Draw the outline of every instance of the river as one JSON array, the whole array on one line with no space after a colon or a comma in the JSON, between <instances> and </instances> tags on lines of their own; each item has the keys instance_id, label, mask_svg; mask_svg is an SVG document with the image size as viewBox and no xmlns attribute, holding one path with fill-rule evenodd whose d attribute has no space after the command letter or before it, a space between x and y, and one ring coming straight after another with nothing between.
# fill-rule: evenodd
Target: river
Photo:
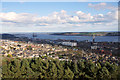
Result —
<instances>
[{"instance_id":1,"label":"river","mask_svg":"<svg viewBox=\"0 0 120 80\"><path fill-rule=\"evenodd\" d=\"M36 33L37 37L35 38L44 39L48 39L55 40L60 39L71 40L84 41L85 40L92 41L92 36L70 36L56 35L51 35L47 33ZM119 42L119 37L117 36L96 36L95 39L96 42ZM13 34L19 37L25 37L32 38L32 34L34 33L22 33L18 34Z\"/></svg>"}]
</instances>

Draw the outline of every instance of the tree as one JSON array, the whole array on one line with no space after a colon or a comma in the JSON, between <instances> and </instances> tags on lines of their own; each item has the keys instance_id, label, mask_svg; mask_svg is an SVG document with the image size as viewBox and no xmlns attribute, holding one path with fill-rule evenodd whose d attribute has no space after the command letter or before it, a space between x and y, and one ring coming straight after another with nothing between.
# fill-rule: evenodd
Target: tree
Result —
<instances>
[{"instance_id":1,"label":"tree","mask_svg":"<svg viewBox=\"0 0 120 80\"><path fill-rule=\"evenodd\" d=\"M50 63L48 71L48 77L54 79L58 78L57 77L57 69L56 64L52 61L50 61Z\"/></svg>"},{"instance_id":2,"label":"tree","mask_svg":"<svg viewBox=\"0 0 120 80\"><path fill-rule=\"evenodd\" d=\"M16 78L20 77L21 74L20 69L20 61L17 59L13 59L11 62L11 71L14 72L14 78Z\"/></svg>"},{"instance_id":3,"label":"tree","mask_svg":"<svg viewBox=\"0 0 120 80\"><path fill-rule=\"evenodd\" d=\"M68 66L67 65L67 69L64 70L64 74L65 73L63 77L66 79L72 80L74 78L74 74Z\"/></svg>"},{"instance_id":4,"label":"tree","mask_svg":"<svg viewBox=\"0 0 120 80\"><path fill-rule=\"evenodd\" d=\"M8 54L7 57L12 57L12 54Z\"/></svg>"},{"instance_id":5,"label":"tree","mask_svg":"<svg viewBox=\"0 0 120 80\"><path fill-rule=\"evenodd\" d=\"M79 78L79 71L78 66L76 62L74 62L73 67L73 72L75 76L73 77L75 78Z\"/></svg>"},{"instance_id":6,"label":"tree","mask_svg":"<svg viewBox=\"0 0 120 80\"><path fill-rule=\"evenodd\" d=\"M99 73L98 76L99 74L98 78L101 79L107 80L111 78L108 70L106 67L104 67L100 70L102 71L99 71Z\"/></svg>"},{"instance_id":7,"label":"tree","mask_svg":"<svg viewBox=\"0 0 120 80\"><path fill-rule=\"evenodd\" d=\"M21 78L32 78L32 77L34 73L30 67L29 63L27 59L23 59L21 63L21 67L20 70L21 74Z\"/></svg>"},{"instance_id":8,"label":"tree","mask_svg":"<svg viewBox=\"0 0 120 80\"><path fill-rule=\"evenodd\" d=\"M65 64L63 64L57 59L56 58L55 62L57 69L57 77L58 79L62 79L64 75L64 69L63 65Z\"/></svg>"},{"instance_id":9,"label":"tree","mask_svg":"<svg viewBox=\"0 0 120 80\"><path fill-rule=\"evenodd\" d=\"M15 58L8 58L8 56L5 60L4 58L2 62L2 67L0 65L0 68L2 68L2 76L3 80L5 78L29 78L46 79L51 79L53 80L58 79L62 80L63 79L67 79L72 80L72 79L89 80L104 80L115 79L119 79L120 73L120 66L119 66L114 63L115 64L110 64L109 62L103 63L101 62L93 63L90 61L80 61L76 62L66 61L59 61L58 59L44 60L40 59L42 58L23 59Z\"/></svg>"}]
</instances>

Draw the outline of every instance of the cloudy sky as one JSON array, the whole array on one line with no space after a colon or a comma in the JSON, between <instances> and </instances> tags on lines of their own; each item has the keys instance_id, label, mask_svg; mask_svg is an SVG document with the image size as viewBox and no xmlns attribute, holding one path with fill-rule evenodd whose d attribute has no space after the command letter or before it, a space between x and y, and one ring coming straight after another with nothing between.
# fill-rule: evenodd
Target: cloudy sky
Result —
<instances>
[{"instance_id":1,"label":"cloudy sky","mask_svg":"<svg viewBox=\"0 0 120 80\"><path fill-rule=\"evenodd\" d=\"M1 29L2 27L2 32L85 32L104 31L118 31L118 3L116 2L106 2L108 3L103 2L99 3L100 2L3 2L2 5L2 12L0 12L0 19L2 20L0 23L3 26L0 26Z\"/></svg>"}]
</instances>

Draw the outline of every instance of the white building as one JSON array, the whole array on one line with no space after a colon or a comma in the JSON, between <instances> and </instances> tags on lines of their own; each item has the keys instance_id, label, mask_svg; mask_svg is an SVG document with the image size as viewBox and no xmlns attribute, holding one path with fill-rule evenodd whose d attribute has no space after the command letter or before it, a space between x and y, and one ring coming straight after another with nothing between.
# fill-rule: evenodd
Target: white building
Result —
<instances>
[{"instance_id":1,"label":"white building","mask_svg":"<svg viewBox=\"0 0 120 80\"><path fill-rule=\"evenodd\" d=\"M60 44L64 45L71 46L77 46L77 43L75 42L63 42Z\"/></svg>"}]
</instances>

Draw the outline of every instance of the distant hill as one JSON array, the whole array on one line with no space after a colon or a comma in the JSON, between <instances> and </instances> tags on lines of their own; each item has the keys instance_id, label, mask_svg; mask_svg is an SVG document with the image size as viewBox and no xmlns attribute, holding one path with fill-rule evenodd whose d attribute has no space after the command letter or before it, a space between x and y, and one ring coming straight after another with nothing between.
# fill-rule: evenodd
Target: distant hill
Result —
<instances>
[{"instance_id":1,"label":"distant hill","mask_svg":"<svg viewBox=\"0 0 120 80\"><path fill-rule=\"evenodd\" d=\"M106 36L120 36L120 32L110 32L112 33L107 33Z\"/></svg>"},{"instance_id":2,"label":"distant hill","mask_svg":"<svg viewBox=\"0 0 120 80\"><path fill-rule=\"evenodd\" d=\"M11 34L0 34L0 39L10 39L17 38L17 37Z\"/></svg>"},{"instance_id":3,"label":"distant hill","mask_svg":"<svg viewBox=\"0 0 120 80\"><path fill-rule=\"evenodd\" d=\"M94 36L92 35L99 36L120 36L120 32L66 32L62 33L54 33L50 35L59 35L72 36Z\"/></svg>"}]
</instances>

